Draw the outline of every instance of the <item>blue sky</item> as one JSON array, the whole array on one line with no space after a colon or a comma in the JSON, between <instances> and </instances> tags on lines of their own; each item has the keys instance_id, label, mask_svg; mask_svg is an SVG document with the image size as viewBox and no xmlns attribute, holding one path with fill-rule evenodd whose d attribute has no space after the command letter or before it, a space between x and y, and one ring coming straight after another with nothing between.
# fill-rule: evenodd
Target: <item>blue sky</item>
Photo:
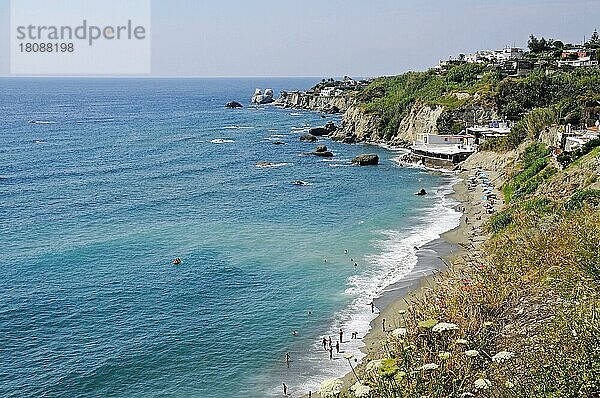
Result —
<instances>
[{"instance_id":1,"label":"blue sky","mask_svg":"<svg viewBox=\"0 0 600 398\"><path fill-rule=\"evenodd\" d=\"M152 0L152 69L154 75L167 76L340 76L346 74L357 76L370 76L400 73L409 70L421 70L433 65L440 59L458 53L513 45L524 46L530 33L579 42L595 28L599 28L600 0L508 0L502 1L472 0L253 0L210 1L206 0ZM0 0L0 74L8 74L9 0Z\"/></svg>"}]
</instances>

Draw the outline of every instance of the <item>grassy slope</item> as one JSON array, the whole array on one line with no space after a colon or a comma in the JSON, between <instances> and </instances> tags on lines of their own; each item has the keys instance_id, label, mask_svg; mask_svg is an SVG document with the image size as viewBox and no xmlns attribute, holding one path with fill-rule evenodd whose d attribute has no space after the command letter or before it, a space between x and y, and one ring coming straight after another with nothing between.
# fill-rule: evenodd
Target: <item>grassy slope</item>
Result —
<instances>
[{"instance_id":1,"label":"grassy slope","mask_svg":"<svg viewBox=\"0 0 600 398\"><path fill-rule=\"evenodd\" d=\"M385 361L368 364L361 374L364 383L369 384L375 397L456 397L467 396L498 397L596 397L600 392L600 191L592 189L589 174L572 172L582 168L597 173L598 151L588 154L566 169L544 175L553 166L547 161L545 148L538 144L530 147L521 160L520 167L504 186L510 194L508 207L493 219L489 226L494 232L481 253L467 254L457 261L438 285L423 301L414 303L408 313L399 315L406 324L407 336L400 338L390 336L385 344ZM426 320L456 323L458 330L436 333L421 322ZM547 197L539 192L549 192L574 175L581 179L568 186L579 189L561 190L559 196ZM504 362L492 361L493 355L503 351L514 353L514 357ZM418 369L429 362L439 365L438 369L427 371ZM477 379L490 381L488 388L475 388ZM478 356L470 357L464 353L468 350L477 350Z\"/></svg>"}]
</instances>

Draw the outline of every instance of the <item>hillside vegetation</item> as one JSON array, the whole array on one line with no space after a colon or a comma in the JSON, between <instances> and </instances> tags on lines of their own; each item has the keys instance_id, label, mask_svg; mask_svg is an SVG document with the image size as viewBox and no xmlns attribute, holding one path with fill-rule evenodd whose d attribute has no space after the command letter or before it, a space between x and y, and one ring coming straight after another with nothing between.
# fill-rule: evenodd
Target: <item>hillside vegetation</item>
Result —
<instances>
[{"instance_id":1,"label":"hillside vegetation","mask_svg":"<svg viewBox=\"0 0 600 398\"><path fill-rule=\"evenodd\" d=\"M525 76L509 77L501 75L492 65L478 64L464 64L451 67L447 72L439 73L433 69L423 72L409 72L398 76L378 78L359 93L357 97L366 113L378 114L385 139L394 136L402 120L417 102L434 106L439 105L445 107L445 128L450 131L453 125L463 128L468 121L452 117L461 110L468 110L477 105L494 109L501 117L517 122L510 136L488 142L483 149L502 150L514 149L526 139L534 139L544 127L556 124L567 124L578 125L584 123L592 125L600 111L600 68L552 69L540 67Z\"/></svg>"},{"instance_id":2,"label":"hillside vegetation","mask_svg":"<svg viewBox=\"0 0 600 398\"><path fill-rule=\"evenodd\" d=\"M534 142L523 153L516 167L503 185L508 205L489 220L487 227L491 236L480 252L468 252L458 259L423 298L410 303L409 310L398 314L396 321L404 326L390 332L378 356L372 357L358 371L360 382L353 390L365 392L359 385L368 386L368 392L363 395L348 391L343 397L600 397L600 191L594 178L600 168L597 150L592 151L559 172L549 160L547 147ZM577 188L564 191L565 181Z\"/></svg>"}]
</instances>

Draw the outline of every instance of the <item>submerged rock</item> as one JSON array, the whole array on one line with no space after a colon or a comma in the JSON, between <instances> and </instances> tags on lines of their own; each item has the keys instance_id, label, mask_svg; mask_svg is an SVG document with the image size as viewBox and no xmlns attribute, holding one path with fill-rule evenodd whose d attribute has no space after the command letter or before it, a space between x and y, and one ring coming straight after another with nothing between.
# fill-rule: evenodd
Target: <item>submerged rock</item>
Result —
<instances>
[{"instance_id":1,"label":"submerged rock","mask_svg":"<svg viewBox=\"0 0 600 398\"><path fill-rule=\"evenodd\" d=\"M318 141L317 137L309 133L307 133L300 137L300 141L309 142L314 142Z\"/></svg>"},{"instance_id":2,"label":"submerged rock","mask_svg":"<svg viewBox=\"0 0 600 398\"><path fill-rule=\"evenodd\" d=\"M285 145L286 143L282 141L273 141L272 144L275 145Z\"/></svg>"},{"instance_id":3,"label":"submerged rock","mask_svg":"<svg viewBox=\"0 0 600 398\"><path fill-rule=\"evenodd\" d=\"M359 166L378 165L379 161L379 158L377 154L361 154L352 159L352 164L358 165Z\"/></svg>"},{"instance_id":4,"label":"submerged rock","mask_svg":"<svg viewBox=\"0 0 600 398\"><path fill-rule=\"evenodd\" d=\"M236 101L230 101L232 102L228 102L225 106L227 108L242 108L243 106L243 105Z\"/></svg>"},{"instance_id":5,"label":"submerged rock","mask_svg":"<svg viewBox=\"0 0 600 398\"><path fill-rule=\"evenodd\" d=\"M327 152L328 149L327 146L323 145L319 145L315 150L315 152Z\"/></svg>"}]
</instances>

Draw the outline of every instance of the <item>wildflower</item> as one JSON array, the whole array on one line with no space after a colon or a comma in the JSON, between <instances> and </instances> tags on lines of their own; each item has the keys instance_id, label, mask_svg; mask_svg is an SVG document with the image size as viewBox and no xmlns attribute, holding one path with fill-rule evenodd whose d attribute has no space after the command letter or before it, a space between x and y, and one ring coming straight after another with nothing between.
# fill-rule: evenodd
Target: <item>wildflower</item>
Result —
<instances>
[{"instance_id":1,"label":"wildflower","mask_svg":"<svg viewBox=\"0 0 600 398\"><path fill-rule=\"evenodd\" d=\"M510 382L511 381L506 381L505 383L505 387L510 389L514 387L515 386L514 383Z\"/></svg>"},{"instance_id":2,"label":"wildflower","mask_svg":"<svg viewBox=\"0 0 600 398\"><path fill-rule=\"evenodd\" d=\"M343 382L339 379L327 379L321 383L319 392L322 398L332 398L336 396L341 393L343 386Z\"/></svg>"},{"instance_id":3,"label":"wildflower","mask_svg":"<svg viewBox=\"0 0 600 398\"><path fill-rule=\"evenodd\" d=\"M490 388L492 384L490 380L488 379L482 378L478 378L474 383L474 387L478 390L486 389L484 390L486 390Z\"/></svg>"},{"instance_id":4,"label":"wildflower","mask_svg":"<svg viewBox=\"0 0 600 398\"><path fill-rule=\"evenodd\" d=\"M445 360L450 359L452 355L451 352L440 352L438 355L439 358Z\"/></svg>"},{"instance_id":5,"label":"wildflower","mask_svg":"<svg viewBox=\"0 0 600 398\"><path fill-rule=\"evenodd\" d=\"M417 369L425 371L434 370L438 368L439 366L438 364L434 363L429 363L424 365Z\"/></svg>"},{"instance_id":6,"label":"wildflower","mask_svg":"<svg viewBox=\"0 0 600 398\"><path fill-rule=\"evenodd\" d=\"M360 382L356 382L350 389L354 392L354 395L358 398L368 397L370 393L371 388L365 385Z\"/></svg>"},{"instance_id":7,"label":"wildflower","mask_svg":"<svg viewBox=\"0 0 600 398\"><path fill-rule=\"evenodd\" d=\"M432 331L435 332L440 333L446 331L457 330L458 328L457 324L451 323L441 322L432 327Z\"/></svg>"},{"instance_id":8,"label":"wildflower","mask_svg":"<svg viewBox=\"0 0 600 398\"><path fill-rule=\"evenodd\" d=\"M407 332L407 329L405 328L397 328L392 331L392 336L399 338L406 336Z\"/></svg>"},{"instance_id":9,"label":"wildflower","mask_svg":"<svg viewBox=\"0 0 600 398\"><path fill-rule=\"evenodd\" d=\"M479 351L475 350L468 350L464 352L466 356L471 357L475 357L479 355Z\"/></svg>"},{"instance_id":10,"label":"wildflower","mask_svg":"<svg viewBox=\"0 0 600 398\"><path fill-rule=\"evenodd\" d=\"M402 310L398 310L398 313L401 315L405 314L407 311L404 309L400 309Z\"/></svg>"},{"instance_id":11,"label":"wildflower","mask_svg":"<svg viewBox=\"0 0 600 398\"><path fill-rule=\"evenodd\" d=\"M465 345L469 344L468 340L464 339L458 339L457 338L456 343L461 345Z\"/></svg>"},{"instance_id":12,"label":"wildflower","mask_svg":"<svg viewBox=\"0 0 600 398\"><path fill-rule=\"evenodd\" d=\"M486 327L490 327L494 325L494 323L489 321L487 321L483 323L483 326Z\"/></svg>"},{"instance_id":13,"label":"wildflower","mask_svg":"<svg viewBox=\"0 0 600 398\"><path fill-rule=\"evenodd\" d=\"M502 363L514 357L515 353L506 351L502 351L495 354L492 358L492 362Z\"/></svg>"}]
</instances>

